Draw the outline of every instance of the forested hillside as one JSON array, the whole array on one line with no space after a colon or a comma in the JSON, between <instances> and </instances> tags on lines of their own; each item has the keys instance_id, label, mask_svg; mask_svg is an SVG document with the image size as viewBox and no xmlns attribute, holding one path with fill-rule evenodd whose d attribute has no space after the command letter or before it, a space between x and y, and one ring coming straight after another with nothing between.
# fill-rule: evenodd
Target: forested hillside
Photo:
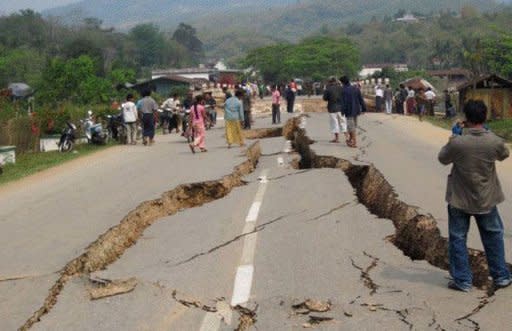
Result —
<instances>
[{"instance_id":1,"label":"forested hillside","mask_svg":"<svg viewBox=\"0 0 512 331\"><path fill-rule=\"evenodd\" d=\"M337 29L325 34L330 35L346 35L357 43L361 51L363 63L406 63L413 68L424 69L441 69L457 67L465 67L474 71L499 71L507 75L512 74L512 70L508 69L504 71L495 61L490 59L492 52L501 53L505 56L512 50L512 44L506 46L512 30L512 8L510 7L497 13L486 13L482 14L469 8L456 15L447 12L421 21L415 24L404 24L385 19L361 24L353 23L347 25L341 29Z\"/></svg>"},{"instance_id":2,"label":"forested hillside","mask_svg":"<svg viewBox=\"0 0 512 331\"><path fill-rule=\"evenodd\" d=\"M243 62L260 70L264 77L273 80L281 80L285 77L296 75L305 78L316 80L327 72L331 74L355 74L354 68L342 63L341 59L349 58L352 65L356 59L362 64L369 63L406 63L413 72L419 72L431 69L448 69L456 67L466 68L474 74L496 73L512 79L512 17L512 8L505 9L498 13L481 13L470 7L466 7L459 13L445 12L439 15L432 15L416 23L405 23L393 21L390 17L365 23L351 23L340 28L322 31L296 44L278 44L257 48L249 51ZM338 45L343 45L334 52ZM328 62L331 67L325 67Z\"/></svg>"},{"instance_id":3,"label":"forested hillside","mask_svg":"<svg viewBox=\"0 0 512 331\"><path fill-rule=\"evenodd\" d=\"M231 59L232 63L243 56L246 51L252 48L283 41L295 42L321 30L325 32L335 30L341 25L353 22L368 22L393 17L398 13L412 13L422 16L429 17L442 11L457 13L466 5L481 11L495 11L502 6L500 0L364 0L357 1L345 0L256 0L250 1L222 0L125 0L121 1L103 0L89 0L45 12L45 15L57 16L61 22L80 22L83 18L94 17L102 21L104 27L114 26L118 29L127 30L140 23L152 22L166 29L173 29L182 21L197 28L199 36L204 43L208 56Z\"/></svg>"},{"instance_id":4,"label":"forested hillside","mask_svg":"<svg viewBox=\"0 0 512 331\"><path fill-rule=\"evenodd\" d=\"M480 11L494 12L504 7L491 0L434 0L430 1L412 0L363 0L359 1L339 0L325 0L323 1L300 1L293 5L272 10L263 8L259 11L251 13L239 13L236 17L229 14L213 14L203 19L193 21L193 25L197 27L199 35L204 42L207 54L219 57L238 58L244 52L251 48L250 40L257 46L266 44L270 41L277 42L286 41L295 42L305 37L322 31L327 32L337 31L340 26L355 22L361 23L384 20L388 21L396 18L398 14L412 13L428 19L437 15L441 12L450 13L457 15L464 6Z\"/></svg>"},{"instance_id":5,"label":"forested hillside","mask_svg":"<svg viewBox=\"0 0 512 331\"><path fill-rule=\"evenodd\" d=\"M66 100L81 104L106 101L116 92L116 86L149 75L148 71L152 68L160 66L166 67L171 66L175 67L196 65L204 58L202 42L198 39L194 27L181 23L174 31L162 32L158 26L150 24L141 24L134 27L125 34L111 29L102 29L100 20L89 18L76 23L72 28L51 20L44 19L41 15L30 10L25 10L18 13L0 18L0 88L4 88L10 82L25 82L36 88L38 97L45 102L58 102Z\"/></svg>"},{"instance_id":6,"label":"forested hillside","mask_svg":"<svg viewBox=\"0 0 512 331\"><path fill-rule=\"evenodd\" d=\"M254 0L250 1L226 0L85 0L76 3L49 10L42 13L48 16L59 17L63 22L70 23L89 17L94 17L103 21L106 26L128 29L138 24L149 22L168 28L174 28L181 22L195 21L205 16L220 13L244 10L252 13L255 8L277 7L296 3L296 0Z\"/></svg>"}]
</instances>

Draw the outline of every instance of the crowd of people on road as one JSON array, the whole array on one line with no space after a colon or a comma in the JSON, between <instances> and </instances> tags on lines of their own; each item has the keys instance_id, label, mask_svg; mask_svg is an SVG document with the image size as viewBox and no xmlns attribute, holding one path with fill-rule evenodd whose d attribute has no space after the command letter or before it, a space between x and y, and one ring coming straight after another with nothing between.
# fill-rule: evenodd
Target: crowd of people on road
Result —
<instances>
[{"instance_id":1,"label":"crowd of people on road","mask_svg":"<svg viewBox=\"0 0 512 331\"><path fill-rule=\"evenodd\" d=\"M217 123L217 101L210 90L194 96L194 91L189 91L181 101L177 93L172 94L160 106L151 95L151 90L146 90L141 93L142 98L136 102L132 93L127 95L125 102L121 104L120 108L124 127L126 131L128 144L136 145L137 132L140 128L142 132L142 143L148 147L155 143L155 135L157 127L161 127L163 134L174 132L183 136L189 141L190 150L194 153L198 151L207 152L206 143L206 130L214 127ZM253 100L257 95L252 84L245 83L235 86L234 96L227 88L223 88L224 96L224 113L226 140L229 149L234 144L245 146L243 131L251 128L253 122L252 113ZM276 102L279 106L280 98L276 92ZM276 120L280 122L279 112L276 112Z\"/></svg>"},{"instance_id":2,"label":"crowd of people on road","mask_svg":"<svg viewBox=\"0 0 512 331\"><path fill-rule=\"evenodd\" d=\"M387 114L418 115L421 120L425 116L435 116L435 108L438 103L440 98L430 86L414 88L401 83L394 91L389 84L384 85L378 84L374 86L375 102L375 108L376 112L383 112ZM445 90L443 94L445 114L445 118L453 118L457 114L449 91Z\"/></svg>"}]
</instances>

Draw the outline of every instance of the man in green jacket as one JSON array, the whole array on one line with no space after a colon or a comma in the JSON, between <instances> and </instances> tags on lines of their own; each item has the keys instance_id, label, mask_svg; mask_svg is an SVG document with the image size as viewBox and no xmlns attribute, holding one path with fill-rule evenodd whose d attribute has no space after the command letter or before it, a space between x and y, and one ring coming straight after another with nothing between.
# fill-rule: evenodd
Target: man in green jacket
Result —
<instances>
[{"instance_id":1,"label":"man in green jacket","mask_svg":"<svg viewBox=\"0 0 512 331\"><path fill-rule=\"evenodd\" d=\"M444 165L453 164L451 173L448 177L446 200L448 204L449 250L450 273L453 279L447 286L452 289L468 292L472 285L472 273L470 267L466 242L469 229L471 215L475 218L486 254L489 270L497 289L511 285L511 275L505 260L504 239L504 229L497 205L505 200L497 175L495 161L502 161L509 156L509 151L503 140L484 128L484 124L487 117L487 106L481 101L470 100L463 106L468 129L463 136L455 136L443 147L438 156L439 161Z\"/></svg>"}]
</instances>

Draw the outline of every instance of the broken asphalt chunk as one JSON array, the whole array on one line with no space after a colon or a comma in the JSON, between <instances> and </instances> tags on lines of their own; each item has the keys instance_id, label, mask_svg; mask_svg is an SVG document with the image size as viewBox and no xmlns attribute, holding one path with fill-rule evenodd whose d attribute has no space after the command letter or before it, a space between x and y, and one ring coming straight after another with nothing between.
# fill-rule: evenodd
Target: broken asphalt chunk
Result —
<instances>
[{"instance_id":1,"label":"broken asphalt chunk","mask_svg":"<svg viewBox=\"0 0 512 331\"><path fill-rule=\"evenodd\" d=\"M308 299L300 303L293 305L292 307L297 314L307 314L311 312L326 312L331 310L332 303L329 301L324 302L317 300L312 299Z\"/></svg>"},{"instance_id":2,"label":"broken asphalt chunk","mask_svg":"<svg viewBox=\"0 0 512 331\"><path fill-rule=\"evenodd\" d=\"M97 300L109 297L128 293L134 290L138 283L138 282L135 278L131 278L127 280L113 280L115 281L101 280L101 282L95 280L91 280L96 286L89 288L89 295L91 300Z\"/></svg>"}]
</instances>

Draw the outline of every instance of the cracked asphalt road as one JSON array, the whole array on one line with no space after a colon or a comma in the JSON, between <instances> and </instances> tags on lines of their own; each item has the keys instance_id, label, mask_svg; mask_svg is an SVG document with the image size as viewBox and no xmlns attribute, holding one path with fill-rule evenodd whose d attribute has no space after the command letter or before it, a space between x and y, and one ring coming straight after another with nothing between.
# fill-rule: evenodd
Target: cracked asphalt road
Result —
<instances>
[{"instance_id":1,"label":"cracked asphalt road","mask_svg":"<svg viewBox=\"0 0 512 331\"><path fill-rule=\"evenodd\" d=\"M32 330L205 330L206 311L199 307L215 307L218 302L230 302L234 289L235 277L247 239L255 236L254 271L248 306L255 313L253 330L300 330L313 317L327 320L310 326L324 330L477 330L507 329L512 323L507 304L512 298L512 289L500 290L482 306L485 292L476 290L467 295L446 289L447 273L423 261L413 262L385 239L395 231L392 223L371 214L359 203L352 187L343 172L333 169L295 170L287 165L294 155L280 154L285 142L281 137L261 140L263 155L256 170L244 178L249 184L234 189L224 198L164 218L147 229L137 243L104 270L90 276L105 279L138 279L138 285L132 292L91 302L86 295L90 282L85 275L67 283L52 310L33 326ZM116 224L140 202L152 199L182 183L217 179L231 172L233 167L244 160L238 149L223 149L222 130L208 132L209 153L192 156L179 137L167 136L152 149L121 147L102 157L101 162L93 158L79 167L67 167L62 174L47 175L42 183L32 179L27 184L0 191L0 231L5 248L0 254L1 278L29 276L25 279L0 282L0 330L15 330L40 306L58 275L53 274L78 255L101 234ZM311 147L319 154L375 163L403 200L437 217L444 235L446 230L443 196L447 169L438 165L435 156L449 133L412 119L369 114L361 118L361 148L357 150L327 143L327 114L312 114L307 120L307 135L318 142ZM331 311L307 315L295 314L291 306L309 298L332 302ZM253 231L245 231L245 219L264 179L267 185ZM233 330L240 325L240 311L231 306L225 314L215 313L220 320L217 330ZM505 190L512 188L512 175L503 175L504 169L512 169L508 160L499 170ZM173 297L174 290L201 304L187 307ZM503 215L510 215L512 205L508 200L502 207ZM469 245L479 249L479 241L474 230ZM257 120L257 127L269 127L270 119ZM148 179L135 175L148 168ZM512 245L508 237L507 251L511 257ZM267 178L258 178L264 169L268 170ZM511 223L509 218L504 220L510 234Z\"/></svg>"}]
</instances>

